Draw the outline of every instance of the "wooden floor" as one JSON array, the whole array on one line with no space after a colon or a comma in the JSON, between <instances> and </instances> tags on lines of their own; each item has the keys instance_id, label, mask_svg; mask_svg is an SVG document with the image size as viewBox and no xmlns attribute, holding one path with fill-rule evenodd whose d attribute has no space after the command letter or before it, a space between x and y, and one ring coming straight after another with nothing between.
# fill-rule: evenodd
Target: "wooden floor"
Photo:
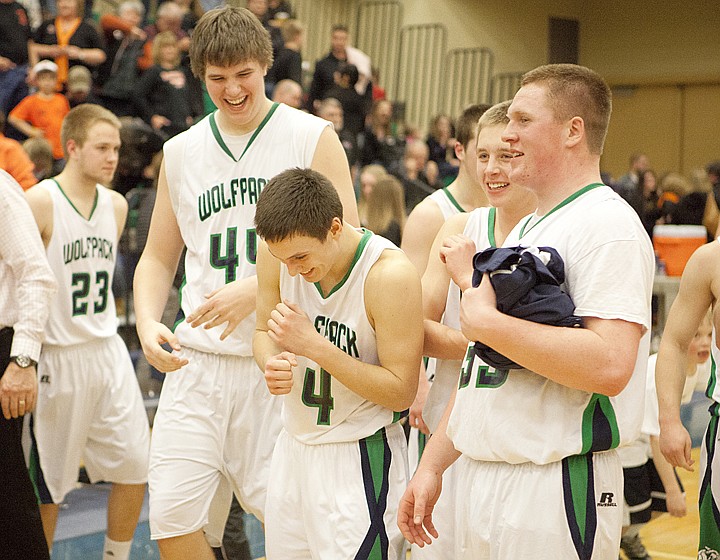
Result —
<instances>
[{"instance_id":1,"label":"wooden floor","mask_svg":"<svg viewBox=\"0 0 720 560\"><path fill-rule=\"evenodd\" d=\"M700 450L697 448L692 450L692 456L695 461L695 471L691 473L681 469L677 470L686 492L686 497L688 513L684 518L674 518L666 514L652 521L643 528L640 533L644 544L652 558L656 560L666 559L677 560L695 560L697 556L697 548L699 529L699 520L697 499L698 495L699 460Z\"/></svg>"}]
</instances>

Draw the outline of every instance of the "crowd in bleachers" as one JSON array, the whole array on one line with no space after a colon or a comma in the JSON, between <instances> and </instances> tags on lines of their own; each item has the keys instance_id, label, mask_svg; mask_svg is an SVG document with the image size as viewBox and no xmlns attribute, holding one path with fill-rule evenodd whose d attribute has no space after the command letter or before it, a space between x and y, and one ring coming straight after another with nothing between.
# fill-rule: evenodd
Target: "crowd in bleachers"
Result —
<instances>
[{"instance_id":1,"label":"crowd in bleachers","mask_svg":"<svg viewBox=\"0 0 720 560\"><path fill-rule=\"evenodd\" d=\"M0 127L1 139L0 166L13 174L25 188L62 169L63 157L58 128L69 108L85 102L99 103L120 117L133 117L134 126L146 125L146 137L163 140L183 131L214 108L193 73L188 58L189 38L201 14L216 4L197 0L167 0L148 13L151 6L138 0L126 0L118 5L115 13L81 0L22 0L23 18L3 17L0 44L0 110L7 118ZM287 1L249 0L247 6L263 23L272 38L274 62L266 77L266 92L272 99L331 119L346 151L360 201L364 198L360 188L360 170L369 165L379 165L401 182L403 203L408 214L425 196L453 181L458 172L452 115L434 115L426 136L400 117L399 105L388 99L368 56L352 46L347 26L339 24L331 28L329 53L315 62L312 77L303 70L302 48L308 27L294 17L292 6ZM713 238L718 222L715 163L708 165L707 173L696 171L690 179L673 172L659 175L650 168L646 154L634 154L628 174L609 182L638 212L651 238L655 224L704 224ZM119 172L113 186L123 193L144 182L141 174L129 176ZM17 9L16 2L1 2L0 15ZM54 162L47 169L48 141ZM13 140L26 140L24 153ZM35 179L27 172L33 162ZM155 140L152 144L157 151L162 144Z\"/></svg>"},{"instance_id":2,"label":"crowd in bleachers","mask_svg":"<svg viewBox=\"0 0 720 560\"><path fill-rule=\"evenodd\" d=\"M33 159L36 181L62 170L63 158L58 129L67 110L85 101L100 104L120 117L134 118L134 126L146 125L147 137L166 139L189 127L213 108L198 79L192 73L188 56L189 38L199 17L212 4L202 4L197 0L168 0L148 14L149 5L138 0L124 0L113 13L98 3L68 0L24 0L20 3L0 3L0 10L24 10L23 18L10 17L3 19L0 43L0 111L8 116L5 141L16 154L18 147L12 140L33 139L28 148L38 155L38 145L48 140L54 156L50 171L40 161L46 154L22 158L21 182L26 189L35 182L26 172ZM387 97L369 57L351 44L347 26L339 24L331 28L329 52L315 63L312 78L303 70L302 49L307 25L294 18L292 6L285 1L249 0L247 6L263 23L272 38L274 62L266 77L266 92L272 99L331 119L344 147L360 196L359 179L362 167L378 164L402 183L402 201L408 214L426 195L451 182L457 174L453 120L448 115L436 115L426 137L399 116L398 106ZM112 186L124 194L135 186L120 170Z\"/></svg>"}]
</instances>

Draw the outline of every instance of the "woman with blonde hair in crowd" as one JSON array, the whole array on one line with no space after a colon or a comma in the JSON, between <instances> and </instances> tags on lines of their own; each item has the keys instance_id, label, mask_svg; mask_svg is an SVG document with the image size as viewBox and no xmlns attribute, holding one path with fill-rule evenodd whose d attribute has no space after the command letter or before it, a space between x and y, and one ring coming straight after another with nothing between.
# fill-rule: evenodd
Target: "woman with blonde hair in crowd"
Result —
<instances>
[{"instance_id":1,"label":"woman with blonde hair in crowd","mask_svg":"<svg viewBox=\"0 0 720 560\"><path fill-rule=\"evenodd\" d=\"M368 229L400 246L403 231L406 219L404 194L402 185L399 180L389 174L378 180L369 194L365 210L365 219L361 218L361 224Z\"/></svg>"},{"instance_id":2,"label":"woman with blonde hair in crowd","mask_svg":"<svg viewBox=\"0 0 720 560\"><path fill-rule=\"evenodd\" d=\"M360 172L359 177L359 186L357 187L358 209L359 217L362 224L367 212L367 208L369 197L374 187L379 180L387 176L388 174L385 168L378 164L371 164L363 167Z\"/></svg>"}]
</instances>

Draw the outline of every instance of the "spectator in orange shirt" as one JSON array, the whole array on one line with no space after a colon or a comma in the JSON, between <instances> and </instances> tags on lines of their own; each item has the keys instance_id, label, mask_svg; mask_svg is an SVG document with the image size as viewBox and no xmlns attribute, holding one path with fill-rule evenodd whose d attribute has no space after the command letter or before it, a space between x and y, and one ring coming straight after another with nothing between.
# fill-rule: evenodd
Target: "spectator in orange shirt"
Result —
<instances>
[{"instance_id":1,"label":"spectator in orange shirt","mask_svg":"<svg viewBox=\"0 0 720 560\"><path fill-rule=\"evenodd\" d=\"M45 137L51 144L56 167L61 167L64 154L60 134L63 119L70 109L69 104L65 96L56 92L57 74L57 66L54 62L47 60L42 60L34 66L33 70L37 79L38 92L30 95L23 99L9 114L8 121L16 128L28 137Z\"/></svg>"},{"instance_id":2,"label":"spectator in orange shirt","mask_svg":"<svg viewBox=\"0 0 720 560\"><path fill-rule=\"evenodd\" d=\"M25 191L38 182L33 173L34 165L20 143L13 139L5 137L2 131L5 125L5 117L4 113L0 112L0 169L4 170L14 178L22 187Z\"/></svg>"}]
</instances>

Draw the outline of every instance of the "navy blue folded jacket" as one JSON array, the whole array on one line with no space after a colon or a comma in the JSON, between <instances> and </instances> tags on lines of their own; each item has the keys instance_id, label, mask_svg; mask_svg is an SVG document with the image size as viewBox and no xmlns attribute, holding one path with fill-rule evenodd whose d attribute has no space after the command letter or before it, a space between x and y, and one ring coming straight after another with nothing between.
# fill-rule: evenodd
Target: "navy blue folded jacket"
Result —
<instances>
[{"instance_id":1,"label":"navy blue folded jacket","mask_svg":"<svg viewBox=\"0 0 720 560\"><path fill-rule=\"evenodd\" d=\"M575 306L570 296L560 288L565 279L564 262L556 250L549 247L512 247L510 248L489 248L476 254L473 260L474 271L472 283L474 287L479 286L484 274L488 274L497 298L497 308L500 312L529 321L563 327L583 327L582 319L574 315ZM486 345L476 341L474 345L475 354L489 365L497 369L518 369L522 367Z\"/></svg>"}]
</instances>

